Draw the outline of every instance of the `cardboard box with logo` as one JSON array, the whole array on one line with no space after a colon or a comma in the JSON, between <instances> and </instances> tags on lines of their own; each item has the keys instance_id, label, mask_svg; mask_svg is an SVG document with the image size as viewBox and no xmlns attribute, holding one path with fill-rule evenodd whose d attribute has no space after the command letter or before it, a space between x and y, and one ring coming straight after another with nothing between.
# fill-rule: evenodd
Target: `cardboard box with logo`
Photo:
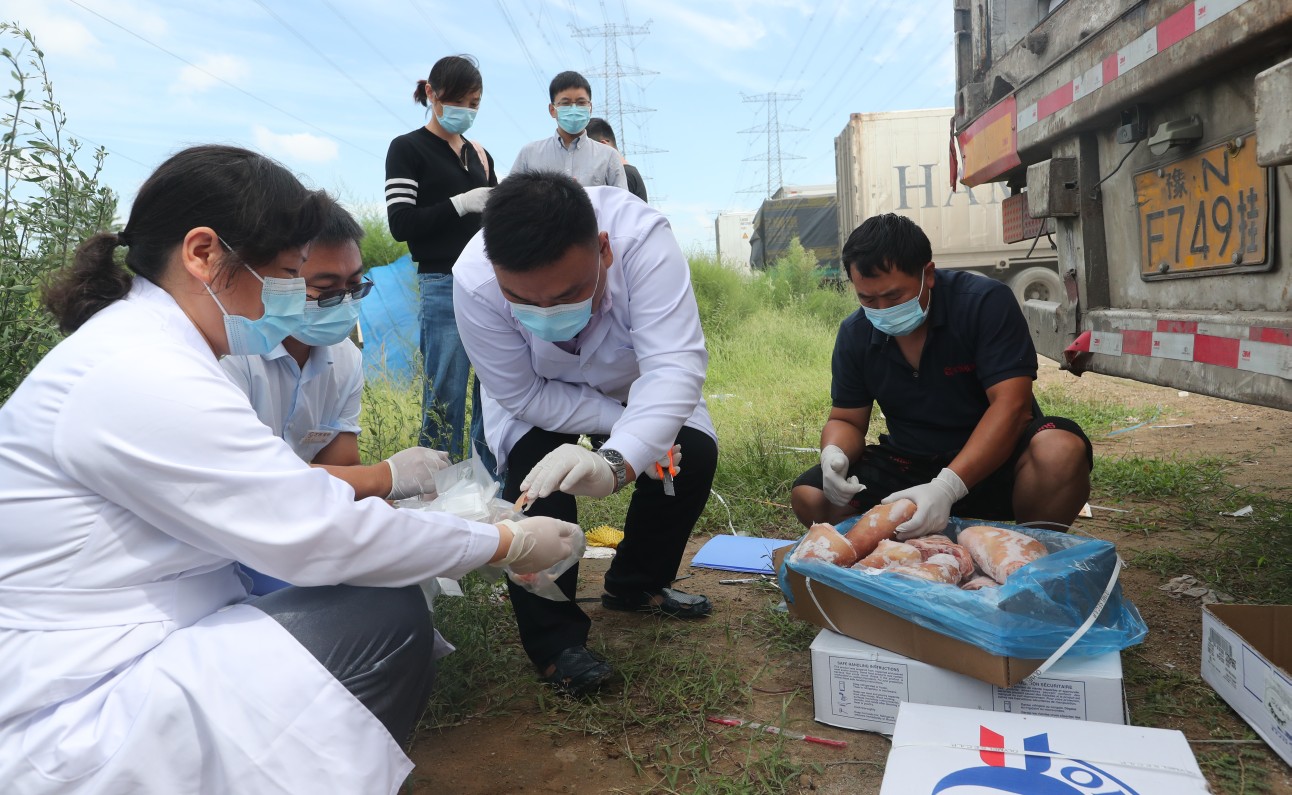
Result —
<instances>
[{"instance_id":1,"label":"cardboard box with logo","mask_svg":"<svg viewBox=\"0 0 1292 795\"><path fill-rule=\"evenodd\" d=\"M1063 658L1042 676L1008 688L994 685L822 629L811 647L815 720L833 726L892 734L900 704L906 702L1121 724L1125 722L1120 653L1081 658Z\"/></svg>"},{"instance_id":2,"label":"cardboard box with logo","mask_svg":"<svg viewBox=\"0 0 1292 795\"><path fill-rule=\"evenodd\" d=\"M1202 677L1256 732L1287 764L1292 764L1292 670L1292 605L1258 605L1214 604L1202 607L1203 629L1201 661Z\"/></svg>"},{"instance_id":3,"label":"cardboard box with logo","mask_svg":"<svg viewBox=\"0 0 1292 795\"><path fill-rule=\"evenodd\" d=\"M952 792L1085 795L1148 795L1155 792L1176 795L1204 795L1210 791L1184 736L1178 731L1092 723L1046 717L982 712L974 710L906 703L900 708L880 795Z\"/></svg>"}]
</instances>

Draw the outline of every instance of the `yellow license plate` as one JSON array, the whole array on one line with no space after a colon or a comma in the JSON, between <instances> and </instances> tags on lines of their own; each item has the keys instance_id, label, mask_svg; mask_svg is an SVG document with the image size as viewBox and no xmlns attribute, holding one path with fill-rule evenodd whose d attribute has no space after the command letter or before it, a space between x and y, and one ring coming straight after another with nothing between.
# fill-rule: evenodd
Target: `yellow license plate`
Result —
<instances>
[{"instance_id":1,"label":"yellow license plate","mask_svg":"<svg viewBox=\"0 0 1292 795\"><path fill-rule=\"evenodd\" d=\"M1269 225L1269 199L1268 170L1257 166L1255 138L1248 135L1236 150L1227 142L1183 160L1133 176L1139 215L1141 268L1145 276L1204 271L1266 262Z\"/></svg>"}]
</instances>

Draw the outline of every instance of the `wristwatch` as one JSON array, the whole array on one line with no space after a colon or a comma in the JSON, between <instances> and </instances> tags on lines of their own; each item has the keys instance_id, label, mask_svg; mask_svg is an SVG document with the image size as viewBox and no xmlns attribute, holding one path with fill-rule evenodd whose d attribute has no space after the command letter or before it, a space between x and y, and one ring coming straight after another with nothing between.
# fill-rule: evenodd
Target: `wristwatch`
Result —
<instances>
[{"instance_id":1,"label":"wristwatch","mask_svg":"<svg viewBox=\"0 0 1292 795\"><path fill-rule=\"evenodd\" d=\"M627 480L626 465L622 454L615 450L602 447L598 452L610 465L615 477L615 492L624 487Z\"/></svg>"}]
</instances>

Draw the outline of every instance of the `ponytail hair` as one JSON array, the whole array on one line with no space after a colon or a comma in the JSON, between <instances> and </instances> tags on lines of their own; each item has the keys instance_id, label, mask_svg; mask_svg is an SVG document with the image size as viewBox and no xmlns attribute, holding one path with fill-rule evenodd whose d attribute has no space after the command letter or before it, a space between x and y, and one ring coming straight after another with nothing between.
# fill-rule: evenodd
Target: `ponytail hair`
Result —
<instances>
[{"instance_id":1,"label":"ponytail hair","mask_svg":"<svg viewBox=\"0 0 1292 795\"><path fill-rule=\"evenodd\" d=\"M412 99L423 106L428 106L433 95L443 102L459 102L469 94L482 89L482 79L476 59L472 56L463 54L443 57L436 62L426 80L418 80Z\"/></svg>"},{"instance_id":2,"label":"ponytail hair","mask_svg":"<svg viewBox=\"0 0 1292 795\"><path fill-rule=\"evenodd\" d=\"M321 191L309 191L283 165L256 153L233 146L207 145L188 148L170 157L143 183L133 203L127 225L119 234L98 233L80 244L71 265L53 274L45 287L43 300L65 334L75 331L101 309L126 296L132 284L132 273L160 286L170 268L175 267L175 253L190 230L203 226L212 228L233 252L218 261L214 278L228 278L241 264L256 269L265 267L284 251L310 242L322 228L332 200ZM127 246L124 262L129 272L115 261L115 247Z\"/></svg>"},{"instance_id":3,"label":"ponytail hair","mask_svg":"<svg viewBox=\"0 0 1292 795\"><path fill-rule=\"evenodd\" d=\"M75 330L100 310L123 297L129 292L133 279L130 273L115 260L114 251L122 243L117 235L109 232L100 232L83 241L77 249L71 266L52 273L45 285L43 292L43 304L56 318L60 331L66 334Z\"/></svg>"}]
</instances>

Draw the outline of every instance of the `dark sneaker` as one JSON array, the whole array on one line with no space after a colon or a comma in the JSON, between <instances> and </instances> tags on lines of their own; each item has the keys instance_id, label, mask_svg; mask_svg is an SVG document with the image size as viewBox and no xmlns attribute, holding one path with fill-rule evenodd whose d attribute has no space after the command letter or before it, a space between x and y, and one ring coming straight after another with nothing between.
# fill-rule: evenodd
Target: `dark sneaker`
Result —
<instances>
[{"instance_id":1,"label":"dark sneaker","mask_svg":"<svg viewBox=\"0 0 1292 795\"><path fill-rule=\"evenodd\" d=\"M612 674L612 666L583 646L567 648L560 653L548 664L554 666L554 670L550 675L540 676L540 680L552 686L557 692L570 697L582 697L596 691Z\"/></svg>"},{"instance_id":2,"label":"dark sneaker","mask_svg":"<svg viewBox=\"0 0 1292 795\"><path fill-rule=\"evenodd\" d=\"M603 607L611 610L649 613L683 619L701 618L710 614L712 610L712 604L706 596L688 594L682 591L670 588L664 588L654 593L643 592L633 597L624 597L605 593L601 598Z\"/></svg>"}]
</instances>

